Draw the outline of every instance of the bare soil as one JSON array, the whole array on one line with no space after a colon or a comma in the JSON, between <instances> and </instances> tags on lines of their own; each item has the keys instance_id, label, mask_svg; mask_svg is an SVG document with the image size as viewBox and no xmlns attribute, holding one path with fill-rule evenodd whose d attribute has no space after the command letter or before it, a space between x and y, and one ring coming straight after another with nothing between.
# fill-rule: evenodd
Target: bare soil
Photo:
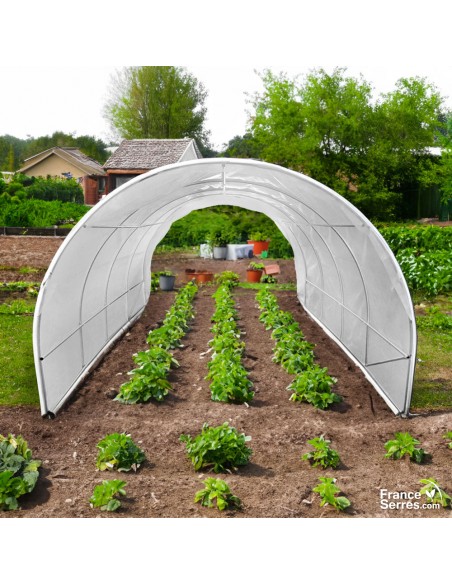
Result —
<instances>
[{"instance_id":1,"label":"bare soil","mask_svg":"<svg viewBox=\"0 0 452 584\"><path fill-rule=\"evenodd\" d=\"M451 452L441 435L452 429L452 413L437 413L405 419L395 417L360 371L302 309L294 291L277 291L281 308L292 311L309 341L315 343L316 360L338 379L336 390L344 400L325 412L308 405L290 402L286 387L293 378L272 361L273 340L258 319L259 312L255 304L255 290L236 289L234 293L246 344L245 367L249 370L256 394L249 406L212 402L206 377L209 355L205 355L210 337L210 318L213 312L212 287L200 288L195 301L196 317L181 349L174 352L181 367L171 373L172 392L165 402L126 406L110 399L127 378L127 372L133 367L132 354L146 347L145 339L148 331L163 318L174 297L174 292L153 294L143 316L117 344L55 419L42 419L37 408L24 407L0 408L0 433L20 433L27 439L35 457L43 461L40 478L34 491L21 499L21 511L0 512L0 517L208 517L228 516L233 517L450 517L450 511L442 509L380 509L380 490L416 492L421 478L434 477L447 492L452 493ZM213 474L194 472L179 438L182 433L196 435L205 422L214 425L226 422L250 436L253 453L250 463L231 474L220 474L243 503L243 510L220 514L218 510L204 508L193 502L194 493L203 487L201 480ZM111 432L128 432L146 453L148 461L135 473L98 472L95 468L98 441ZM107 478L121 478L127 481L127 496L116 515L89 509L88 500L96 484ZM384 444L397 431L409 431L420 440L422 447L431 455L425 464L418 465L407 460L396 461L384 459ZM306 440L324 434L339 452L342 463L337 470L313 468L299 457L310 449ZM319 496L312 492L320 476L333 476L352 504L347 513L339 513L330 507L319 508ZM178 273L180 283L184 278L184 269L199 260L181 258L177 261L167 259L157 260ZM45 243L40 252L33 245L26 263L43 261L51 253ZM233 269L238 272L247 267L237 262L211 262L214 270ZM293 263L283 265L283 277L294 278Z\"/></svg>"}]
</instances>

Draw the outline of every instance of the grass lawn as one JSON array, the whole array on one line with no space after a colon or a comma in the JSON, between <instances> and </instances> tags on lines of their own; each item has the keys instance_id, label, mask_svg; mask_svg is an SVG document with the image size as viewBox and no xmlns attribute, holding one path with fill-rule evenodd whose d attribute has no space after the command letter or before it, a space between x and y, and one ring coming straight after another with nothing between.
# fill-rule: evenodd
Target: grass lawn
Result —
<instances>
[{"instance_id":1,"label":"grass lawn","mask_svg":"<svg viewBox=\"0 0 452 584\"><path fill-rule=\"evenodd\" d=\"M39 399L34 364L32 346L32 328L33 316L27 315L20 315L0 314L0 405L39 405Z\"/></svg>"},{"instance_id":2,"label":"grass lawn","mask_svg":"<svg viewBox=\"0 0 452 584\"><path fill-rule=\"evenodd\" d=\"M416 367L415 379L412 402L412 409L437 409L452 408L452 330L450 322L452 311L452 297L438 296L433 300L420 302L415 305L417 315L418 335L418 361ZM439 322L434 325L435 317L429 311L433 306L437 307L443 315L449 315L449 323Z\"/></svg>"}]
</instances>

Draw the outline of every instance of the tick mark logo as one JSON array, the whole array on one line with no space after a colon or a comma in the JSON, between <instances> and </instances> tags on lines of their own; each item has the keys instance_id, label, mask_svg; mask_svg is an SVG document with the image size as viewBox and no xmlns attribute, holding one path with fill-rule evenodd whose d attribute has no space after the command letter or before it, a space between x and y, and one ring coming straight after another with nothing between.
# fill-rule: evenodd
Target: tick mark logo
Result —
<instances>
[{"instance_id":1,"label":"tick mark logo","mask_svg":"<svg viewBox=\"0 0 452 584\"><path fill-rule=\"evenodd\" d=\"M426 489L425 494L426 494L428 498L433 499L435 493L435 489L430 490L432 491L427 491Z\"/></svg>"}]
</instances>

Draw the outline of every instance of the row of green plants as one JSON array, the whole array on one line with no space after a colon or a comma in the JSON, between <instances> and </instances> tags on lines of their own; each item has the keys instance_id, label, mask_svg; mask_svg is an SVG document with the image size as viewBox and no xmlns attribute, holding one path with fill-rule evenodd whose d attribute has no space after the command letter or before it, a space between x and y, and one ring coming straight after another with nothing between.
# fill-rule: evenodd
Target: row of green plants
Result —
<instances>
[{"instance_id":1,"label":"row of green plants","mask_svg":"<svg viewBox=\"0 0 452 584\"><path fill-rule=\"evenodd\" d=\"M46 201L36 199L0 200L0 225L8 227L28 227L39 228L52 227L56 225L71 226L79 221L90 208L82 204L67 202L63 202L58 200Z\"/></svg>"},{"instance_id":2,"label":"row of green plants","mask_svg":"<svg viewBox=\"0 0 452 584\"><path fill-rule=\"evenodd\" d=\"M19 203L28 200L32 200L57 201L83 204L84 200L83 189L76 179L72 178L44 177L30 177L23 174L17 173L9 183L0 178L0 201L2 204L13 203Z\"/></svg>"},{"instance_id":3,"label":"row of green plants","mask_svg":"<svg viewBox=\"0 0 452 584\"><path fill-rule=\"evenodd\" d=\"M237 280L233 278L228 281L223 275L223 284L219 286L213 296L215 301L216 309L211 319L214 324L210 331L215 335L208 343L213 352L208 367L209 371L206 379L210 380L211 397L213 401L218 401L238 403L247 403L253 399L252 381L248 378L248 373L242 363L242 359L246 344L240 340L241 334L236 321L238 316L231 290Z\"/></svg>"},{"instance_id":4,"label":"row of green plants","mask_svg":"<svg viewBox=\"0 0 452 584\"><path fill-rule=\"evenodd\" d=\"M134 354L133 359L137 367L129 372L130 380L121 386L115 400L127 404L143 403L153 399L157 401L163 401L171 389L171 384L167 378L171 368L179 365L170 350L181 347L181 340L189 329L190 322L194 317L193 301L198 289L195 283L189 282L177 294L160 327L150 331L147 337L148 349Z\"/></svg>"},{"instance_id":5,"label":"row of green plants","mask_svg":"<svg viewBox=\"0 0 452 584\"><path fill-rule=\"evenodd\" d=\"M391 226L379 228L381 233L395 255L404 275L411 293L420 291L429 297L448 292L452 289L452 228L448 227L428 226Z\"/></svg>"},{"instance_id":6,"label":"row of green plants","mask_svg":"<svg viewBox=\"0 0 452 584\"><path fill-rule=\"evenodd\" d=\"M204 424L200 433L192 438L189 434L182 434L179 439L185 446L186 455L196 472L206 470L218 473L237 471L238 467L248 464L253 450L246 444L252 439L226 423L214 427ZM13 511L19 507L18 499L33 490L38 479L41 461L32 458L32 453L23 437L10 434L6 437L0 435L0 509ZM146 453L136 445L128 433L112 433L101 439L97 445L98 453L95 466L101 471L136 472L146 460ZM194 501L209 507L216 505L219 510L230 508L241 508L242 504L239 498L232 494L228 484L220 479L209 477L203 481L204 488L196 492ZM126 495L126 482L118 479L104 481L95 487L89 502L92 508L99 508L104 511L115 511L122 505L118 497ZM387 441L384 445L386 452L385 457L398 460L408 456L411 461L420 464L425 461L427 455L423 449L418 447L419 441L408 433L395 433L394 439ZM340 454L330 446L331 442L322 435L306 441L314 448L300 457L315 467L337 469L341 463ZM320 495L320 506L330 505L338 511L343 511L351 505L350 500L341 495L335 477L320 476L318 485L311 490ZM435 478L430 477L419 481L424 486L419 492L427 497L428 503L438 503L445 507L452 506L452 499L440 486ZM452 450L452 432L448 431L443 436L448 442L448 447Z\"/></svg>"},{"instance_id":7,"label":"row of green plants","mask_svg":"<svg viewBox=\"0 0 452 584\"><path fill-rule=\"evenodd\" d=\"M295 378L287 388L291 393L290 400L307 402L320 409L325 409L335 403L340 402L342 398L331 390L337 380L329 375L326 368L322 368L314 362L315 356L313 350L313 345L305 340L303 332L291 313L280 309L276 296L265 287L256 294L256 298L260 312L259 320L264 324L267 330L273 329L271 335L275 341L273 361L280 364L289 374L294 374Z\"/></svg>"}]
</instances>

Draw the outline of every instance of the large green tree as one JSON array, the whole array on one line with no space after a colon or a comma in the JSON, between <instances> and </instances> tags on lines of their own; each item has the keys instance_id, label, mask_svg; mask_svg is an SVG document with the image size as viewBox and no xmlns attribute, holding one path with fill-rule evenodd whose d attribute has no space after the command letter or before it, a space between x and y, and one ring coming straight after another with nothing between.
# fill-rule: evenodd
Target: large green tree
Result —
<instances>
[{"instance_id":1,"label":"large green tree","mask_svg":"<svg viewBox=\"0 0 452 584\"><path fill-rule=\"evenodd\" d=\"M183 138L194 138L204 145L208 145L208 133L205 128L206 107L205 102L207 93L203 85L184 68L172 66L140 66L121 69L112 80L111 94L105 108L105 115L116 132L123 138L129 139L140 138L174 139Z\"/></svg>"},{"instance_id":2,"label":"large green tree","mask_svg":"<svg viewBox=\"0 0 452 584\"><path fill-rule=\"evenodd\" d=\"M383 95L377 101L372 94L372 87L361 77L357 79L346 75L346 69L336 68L331 74L322 69L312 71L302 79L289 79L285 74L275 75L269 70L262 75L264 91L255 97L250 129L255 145L263 159L300 171L329 186L348 198L370 216L386 218L400 211L400 201L410 190L411 183L426 184L432 180L433 170L437 163L429 153L429 148L436 144L441 126L442 100L436 89L423 78L399 79L394 91Z\"/></svg>"}]
</instances>

